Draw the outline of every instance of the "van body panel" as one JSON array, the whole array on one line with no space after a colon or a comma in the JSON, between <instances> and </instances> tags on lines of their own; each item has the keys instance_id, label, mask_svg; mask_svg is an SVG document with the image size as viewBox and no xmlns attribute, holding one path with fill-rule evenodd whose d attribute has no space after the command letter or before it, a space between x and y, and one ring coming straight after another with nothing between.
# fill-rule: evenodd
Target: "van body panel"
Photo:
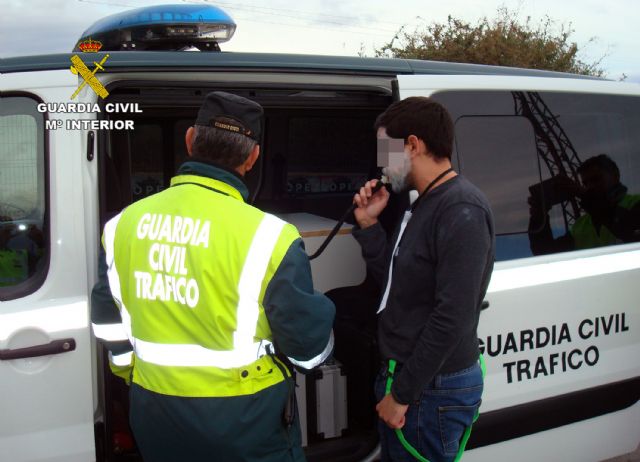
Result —
<instances>
[{"instance_id":1,"label":"van body panel","mask_svg":"<svg viewBox=\"0 0 640 462\"><path fill-rule=\"evenodd\" d=\"M482 314L479 329L479 337L485 342L485 357L487 366L486 391L483 401L483 411L488 411L640 376L640 364L635 360L640 352L640 336L631 328L640 322L640 311L637 306L638 292L631 289L640 276L640 246L632 244L614 249L596 249L496 263L486 298L490 305ZM591 347L597 347L597 364L587 367L584 362L574 370L570 364L562 366L562 353L570 354L576 348L582 353L573 353L572 362L575 367L578 363L578 356ZM535 378L527 379L527 373L517 373L517 362L526 359L532 362L529 372L534 375L534 364L541 356L545 362ZM595 350L589 350L589 361L595 360ZM560 361L551 374L551 361ZM532 342L527 341L531 330ZM561 354L551 359L550 354Z\"/></svg>"},{"instance_id":2,"label":"van body panel","mask_svg":"<svg viewBox=\"0 0 640 462\"><path fill-rule=\"evenodd\" d=\"M133 71L141 69L145 71L161 70L167 71L173 68L190 71L205 68L220 70L229 69L261 72L269 69L281 72L311 71L316 73L347 74L355 76L382 74L390 75L407 74L426 74L455 75L459 74L478 75L527 75L539 77L553 77L575 79L595 79L597 78L550 71L471 64L405 59L349 57L344 56L262 53L183 53L156 51L119 51L110 53L104 68L108 71L109 67ZM17 57L0 59L0 73L32 71L39 71L68 68L71 54L63 54ZM103 59L105 52L94 53L96 59Z\"/></svg>"},{"instance_id":3,"label":"van body panel","mask_svg":"<svg viewBox=\"0 0 640 462\"><path fill-rule=\"evenodd\" d=\"M437 91L468 90L484 90L533 91L550 91L584 93L597 93L621 95L633 95L637 96L640 92L640 84L618 82L602 80L578 79L577 80L551 77L545 78L539 78L527 76L510 76L494 75L490 76L458 75L398 75L398 80L400 91L400 95L402 99L412 96L429 96Z\"/></svg>"},{"instance_id":4,"label":"van body panel","mask_svg":"<svg viewBox=\"0 0 640 462\"><path fill-rule=\"evenodd\" d=\"M39 96L46 102L71 102L70 97L77 85L78 77L70 71L71 61L65 70L48 70L28 72L8 73L0 73L1 91L5 92L12 91L28 91L35 95ZM64 95L64 99L59 100L55 99L51 99L50 91L58 92L64 88L70 89L71 93ZM41 97L46 95L47 99Z\"/></svg>"},{"instance_id":5,"label":"van body panel","mask_svg":"<svg viewBox=\"0 0 640 462\"><path fill-rule=\"evenodd\" d=\"M633 452L638 446L638 435L637 430L640 426L640 403L636 403L631 407L615 413L606 415L514 439L466 451L464 457L465 462L509 461L530 462L536 462L541 460L575 462L599 462L616 456ZM635 439L629 437L629 434L635 434ZM620 429L628 429L625 433Z\"/></svg>"}]
</instances>

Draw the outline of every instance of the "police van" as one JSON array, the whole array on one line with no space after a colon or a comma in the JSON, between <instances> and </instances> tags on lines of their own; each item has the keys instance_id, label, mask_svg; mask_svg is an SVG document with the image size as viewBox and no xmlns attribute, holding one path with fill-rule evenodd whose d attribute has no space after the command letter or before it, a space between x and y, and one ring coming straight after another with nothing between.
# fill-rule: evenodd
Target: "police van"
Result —
<instances>
[{"instance_id":1,"label":"police van","mask_svg":"<svg viewBox=\"0 0 640 462\"><path fill-rule=\"evenodd\" d=\"M640 440L640 236L636 198L640 193L640 86L553 72L412 60L218 52L217 43L231 37L235 24L213 5L185 5L130 11L91 26L71 54L0 59L0 461L137 461L134 443L127 440L127 392L123 381L110 373L103 349L92 337L89 318L91 289L96 282L101 230L106 220L131 203L165 188L186 154L184 136L207 92L222 90L253 99L265 107L265 127L259 164L247 177L252 203L297 225L310 255L319 248L364 181L377 175L374 118L394 101L416 95L429 96L447 106L455 122L454 167L485 192L495 213L497 260L480 319L479 334L487 368L481 414L467 447L465 461L599 461L636 450ZM378 452L372 383L379 366L375 336L375 312L379 290L368 276L357 244L350 234L352 216L312 264L315 287L332 298L337 308L334 361L322 373L303 377L297 391L305 448L309 461L372 461ZM603 154L612 161L631 204L624 207L625 233L612 231L612 239L581 247L554 245L576 230L590 210L580 172L585 161ZM390 232L410 197L395 194L380 221ZM175 51L180 41L199 52Z\"/></svg>"}]
</instances>

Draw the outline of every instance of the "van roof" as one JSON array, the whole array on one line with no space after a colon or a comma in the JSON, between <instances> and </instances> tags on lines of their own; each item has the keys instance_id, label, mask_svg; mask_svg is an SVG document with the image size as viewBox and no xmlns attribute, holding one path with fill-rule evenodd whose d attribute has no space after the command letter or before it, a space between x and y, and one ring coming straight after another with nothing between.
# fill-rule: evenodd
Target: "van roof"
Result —
<instances>
[{"instance_id":1,"label":"van roof","mask_svg":"<svg viewBox=\"0 0 640 462\"><path fill-rule=\"evenodd\" d=\"M507 75L576 78L595 78L595 77L549 71L474 64L468 64L393 58L373 58L315 55L220 52L206 52L118 51L111 52L105 67L106 72L112 71L125 72L129 71L178 69L192 71L213 68L224 70L247 70L301 72L380 75L413 74L474 75ZM0 73L22 72L66 69L70 67L70 58L73 53L0 58ZM105 53L91 53L84 57L102 58Z\"/></svg>"}]
</instances>

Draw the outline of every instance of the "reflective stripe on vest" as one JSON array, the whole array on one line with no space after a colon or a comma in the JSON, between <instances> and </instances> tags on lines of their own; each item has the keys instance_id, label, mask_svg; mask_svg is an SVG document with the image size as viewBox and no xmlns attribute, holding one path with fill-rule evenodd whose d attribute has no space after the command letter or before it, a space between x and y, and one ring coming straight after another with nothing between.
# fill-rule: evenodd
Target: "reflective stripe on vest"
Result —
<instances>
[{"instance_id":1,"label":"reflective stripe on vest","mask_svg":"<svg viewBox=\"0 0 640 462\"><path fill-rule=\"evenodd\" d=\"M236 313L237 328L233 335L234 349L239 352L251 351L256 331L259 313L259 299L262 282L266 274L268 264L285 222L273 215L265 214L254 236L241 273L238 290L240 296Z\"/></svg>"},{"instance_id":2,"label":"reflective stripe on vest","mask_svg":"<svg viewBox=\"0 0 640 462\"><path fill-rule=\"evenodd\" d=\"M217 367L225 369L242 367L251 363L267 353L266 347L271 345L271 342L265 341L253 344L247 348L224 351L218 351L205 348L200 345L186 344L161 344L135 339L134 349L137 357L146 362L162 366L209 367Z\"/></svg>"},{"instance_id":3,"label":"reflective stripe on vest","mask_svg":"<svg viewBox=\"0 0 640 462\"><path fill-rule=\"evenodd\" d=\"M114 355L109 351L109 361L116 366L123 367L129 366L132 364L133 356L133 352L129 351L131 352L123 353L118 355Z\"/></svg>"},{"instance_id":4,"label":"reflective stripe on vest","mask_svg":"<svg viewBox=\"0 0 640 462\"><path fill-rule=\"evenodd\" d=\"M92 323L92 329L95 337L101 340L108 342L121 341L128 340L124 325L122 323L104 324L100 324Z\"/></svg>"},{"instance_id":5,"label":"reflective stripe on vest","mask_svg":"<svg viewBox=\"0 0 640 462\"><path fill-rule=\"evenodd\" d=\"M111 352L109 352L109 365L111 370L113 374L120 377L125 380L128 385L130 382L134 359L132 350L128 352L115 355Z\"/></svg>"},{"instance_id":6,"label":"reflective stripe on vest","mask_svg":"<svg viewBox=\"0 0 640 462\"><path fill-rule=\"evenodd\" d=\"M116 266L115 257L115 245L114 245L116 229L119 221L122 216L122 212L106 222L103 235L105 253L107 268L107 274L110 290L114 299L119 307L122 320L121 324L125 337L117 340L123 340L127 339L133 344L133 337L131 331L131 322L129 313L125 305L122 300L122 296L119 277ZM110 330L115 331L115 326Z\"/></svg>"}]
</instances>

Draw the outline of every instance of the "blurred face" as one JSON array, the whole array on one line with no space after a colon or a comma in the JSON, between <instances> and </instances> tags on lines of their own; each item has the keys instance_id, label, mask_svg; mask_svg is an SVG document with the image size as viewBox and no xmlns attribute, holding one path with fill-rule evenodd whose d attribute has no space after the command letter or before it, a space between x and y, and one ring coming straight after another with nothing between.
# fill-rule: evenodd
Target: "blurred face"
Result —
<instances>
[{"instance_id":1,"label":"blurred face","mask_svg":"<svg viewBox=\"0 0 640 462\"><path fill-rule=\"evenodd\" d=\"M388 136L384 127L379 127L377 134L377 143L378 147L377 152L378 166L382 167L382 171L390 183L393 191L397 193L404 191L410 186L411 160L405 148L404 139L393 139Z\"/></svg>"}]
</instances>

